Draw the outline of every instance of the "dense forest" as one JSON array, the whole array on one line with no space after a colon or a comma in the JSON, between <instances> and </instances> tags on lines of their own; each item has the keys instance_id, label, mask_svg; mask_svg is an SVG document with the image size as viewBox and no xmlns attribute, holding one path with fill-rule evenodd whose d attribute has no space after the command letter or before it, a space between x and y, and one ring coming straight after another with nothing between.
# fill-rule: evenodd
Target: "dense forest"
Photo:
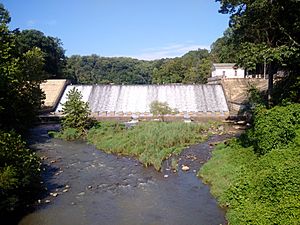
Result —
<instances>
[{"instance_id":1,"label":"dense forest","mask_svg":"<svg viewBox=\"0 0 300 225\"><path fill-rule=\"evenodd\" d=\"M77 84L148 84L179 83L206 83L207 79L210 75L210 70L212 62L220 62L225 60L219 60L218 54L224 54L221 50L215 49L213 57L207 49L200 49L191 51L180 57L162 59L150 61L142 60L126 57L102 57L94 54L87 56L74 55L69 57L65 56L65 52L61 40L57 38L45 35L41 31L35 30L25 30L21 31L15 30L16 40L15 39L16 48L16 52L21 55L34 47L38 48L43 52L44 64L43 68L45 77L50 79L57 78L66 78Z\"/></svg>"},{"instance_id":2,"label":"dense forest","mask_svg":"<svg viewBox=\"0 0 300 225\"><path fill-rule=\"evenodd\" d=\"M87 56L74 55L69 57L65 56L65 51L62 43L60 39L55 37L47 36L40 31L36 30L22 30L24 31L14 30L15 40L15 54L21 55L35 47L39 48L42 52L44 61L43 68L43 78L47 79L60 78L65 78L69 79L75 84L150 84L177 83L206 83L211 71L210 70L213 62L233 62L235 59L235 53L232 49L231 53L222 49L228 44L224 42L213 44L211 53L206 49L200 49L191 51L180 57L155 60L152 61L140 60L127 57L102 57L94 54Z\"/></svg>"},{"instance_id":3,"label":"dense forest","mask_svg":"<svg viewBox=\"0 0 300 225\"><path fill-rule=\"evenodd\" d=\"M151 61L140 60L131 58L119 57L108 58L95 55L85 56L74 55L66 59L65 77L71 80L75 83L84 84L107 84L111 83L118 84L144 84L181 83L205 83L210 73L211 60L208 50L204 49L199 49L194 51L189 52L183 56L172 59L163 59Z\"/></svg>"},{"instance_id":4,"label":"dense forest","mask_svg":"<svg viewBox=\"0 0 300 225\"><path fill-rule=\"evenodd\" d=\"M13 30L15 38L14 43L14 54L20 56L35 47L41 50L43 59L43 79L65 78L69 79L75 84L151 84L176 83L206 83L211 71L211 66L213 62L233 62L236 58L235 50L231 49L232 51L224 50L229 43L222 41L227 36L226 32L224 37L217 40L212 46L211 53L206 49L200 49L191 51L180 57L172 58L168 58L150 61L142 60L126 57L104 57L94 54L87 56L74 55L69 57L66 56L62 41L58 38L45 35L42 31L32 30Z\"/></svg>"}]
</instances>

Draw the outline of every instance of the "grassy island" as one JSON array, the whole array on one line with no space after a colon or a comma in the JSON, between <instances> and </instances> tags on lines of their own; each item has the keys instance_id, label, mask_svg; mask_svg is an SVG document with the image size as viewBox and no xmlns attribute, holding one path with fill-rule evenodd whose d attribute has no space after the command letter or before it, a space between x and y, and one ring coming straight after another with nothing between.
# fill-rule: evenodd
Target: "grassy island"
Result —
<instances>
[{"instance_id":1,"label":"grassy island","mask_svg":"<svg viewBox=\"0 0 300 225\"><path fill-rule=\"evenodd\" d=\"M166 123L164 122L149 122L141 123L134 127L127 129L124 124L113 122L101 122L89 131L88 136L88 141L96 146L97 148L109 153L112 153L131 156L135 157L146 166L153 165L155 169L160 170L162 161L173 155L177 155L186 147L192 144L199 143L207 139L208 135L207 132L209 125L189 124L177 122Z\"/></svg>"}]
</instances>

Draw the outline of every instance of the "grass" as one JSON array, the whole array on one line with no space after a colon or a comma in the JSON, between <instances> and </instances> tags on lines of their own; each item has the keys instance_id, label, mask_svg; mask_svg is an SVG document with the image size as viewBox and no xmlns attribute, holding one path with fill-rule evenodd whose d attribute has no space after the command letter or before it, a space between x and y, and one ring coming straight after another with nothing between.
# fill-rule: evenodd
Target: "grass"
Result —
<instances>
[{"instance_id":1,"label":"grass","mask_svg":"<svg viewBox=\"0 0 300 225\"><path fill-rule=\"evenodd\" d=\"M59 138L68 141L72 141L80 139L84 139L84 135L83 132L78 130L79 129L73 128L67 128L59 132L53 131L49 131L48 134L50 137Z\"/></svg>"},{"instance_id":2,"label":"grass","mask_svg":"<svg viewBox=\"0 0 300 225\"><path fill-rule=\"evenodd\" d=\"M97 148L109 153L133 156L135 157L146 166L153 165L156 170L161 170L161 165L163 160L167 159L173 155L178 155L182 150L190 145L201 142L207 139L207 131L210 125L190 124L179 122L166 123L164 122L149 122L141 123L138 125L127 130L124 125L116 122L101 122L89 131L88 136L88 141L96 146Z\"/></svg>"},{"instance_id":3,"label":"grass","mask_svg":"<svg viewBox=\"0 0 300 225\"><path fill-rule=\"evenodd\" d=\"M273 150L262 156L255 154L253 147L246 148L241 146L238 140L234 140L228 145L219 145L213 152L213 156L201 169L198 174L207 183L211 183L211 192L218 200L221 206L228 206L227 219L231 225L248 224L283 224L300 224L300 168L299 164L300 160L300 130L297 130L298 135L292 143L284 147Z\"/></svg>"},{"instance_id":4,"label":"grass","mask_svg":"<svg viewBox=\"0 0 300 225\"><path fill-rule=\"evenodd\" d=\"M211 192L219 201L222 206L226 206L228 204L227 200L224 195L224 190L229 189L230 185L236 182L239 176L244 173L244 168L250 165L254 161L256 160L256 156L251 148L240 148L240 146L233 144L227 146L224 144L219 144L216 148L212 153L212 157L201 169L198 173L198 176L203 178L203 181L207 183L211 183ZM237 142L234 139L233 142Z\"/></svg>"}]
</instances>

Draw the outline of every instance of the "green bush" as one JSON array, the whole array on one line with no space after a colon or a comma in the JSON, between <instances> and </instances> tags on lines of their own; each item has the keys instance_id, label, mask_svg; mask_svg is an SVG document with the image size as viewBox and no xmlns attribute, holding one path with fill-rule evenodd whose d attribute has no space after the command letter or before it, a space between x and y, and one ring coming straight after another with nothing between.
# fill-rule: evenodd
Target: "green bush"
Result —
<instances>
[{"instance_id":1,"label":"green bush","mask_svg":"<svg viewBox=\"0 0 300 225\"><path fill-rule=\"evenodd\" d=\"M201 133L205 130L202 125L196 124L189 124L176 122L172 123L152 122L142 123L129 129L125 129L124 125L118 123L102 122L90 130L88 134L88 141L93 144L99 149L112 153L134 156L138 158L145 166L152 165L158 170L160 170L162 161L173 155L179 154L184 148L192 144L201 142L207 137Z\"/></svg>"},{"instance_id":2,"label":"green bush","mask_svg":"<svg viewBox=\"0 0 300 225\"><path fill-rule=\"evenodd\" d=\"M291 145L289 147L273 150L257 160L256 163L250 164L243 176L239 178L238 182L231 186L226 193L228 200L229 198L232 209L228 215L231 221L236 221L235 224L299 224L300 220L300 165L299 167L300 155L299 146Z\"/></svg>"},{"instance_id":3,"label":"green bush","mask_svg":"<svg viewBox=\"0 0 300 225\"><path fill-rule=\"evenodd\" d=\"M247 89L248 97L250 99L248 99L250 107L253 108L257 107L258 106L265 106L267 105L265 93L260 91L256 86L252 85L251 84L248 90Z\"/></svg>"},{"instance_id":4,"label":"green bush","mask_svg":"<svg viewBox=\"0 0 300 225\"><path fill-rule=\"evenodd\" d=\"M256 109L254 116L254 120L253 127L247 131L242 140L243 140L244 146L248 146L253 145L256 153L261 155L265 154L273 149L281 148L293 141L296 135L295 131L300 124L300 104L292 104L285 107L281 106L277 106L273 108L268 110L264 108L260 108Z\"/></svg>"},{"instance_id":5,"label":"green bush","mask_svg":"<svg viewBox=\"0 0 300 225\"><path fill-rule=\"evenodd\" d=\"M0 215L3 215L33 200L33 196L36 194L39 189L40 185L40 163L38 157L30 149L26 148L25 144L22 140L20 136L13 132L7 133L0 131Z\"/></svg>"},{"instance_id":6,"label":"green bush","mask_svg":"<svg viewBox=\"0 0 300 225\"><path fill-rule=\"evenodd\" d=\"M199 176L203 177L204 181L212 184L212 194L217 197L221 205L228 207L227 216L229 223L233 225L246 224L283 224L300 224L300 168L299 164L300 158L300 141L297 141L283 148L274 150L259 157L254 152L251 147L245 148L240 145L236 142L232 143L227 146L223 145L214 150L212 159L200 169ZM300 140L300 131L297 131L297 140Z\"/></svg>"},{"instance_id":7,"label":"green bush","mask_svg":"<svg viewBox=\"0 0 300 225\"><path fill-rule=\"evenodd\" d=\"M233 225L246 224L278 224L300 224L300 146L299 105L291 105L286 107L276 107L270 110L264 110L255 115L255 126L240 140L233 140L227 145L220 145L213 152L213 156L201 169L198 174L206 182L212 185L211 192L215 195L222 206L228 207L227 216L229 223ZM245 141L248 137L247 147L245 147ZM264 126L262 121L266 121ZM268 138L272 141L265 140Z\"/></svg>"},{"instance_id":8,"label":"green bush","mask_svg":"<svg viewBox=\"0 0 300 225\"><path fill-rule=\"evenodd\" d=\"M166 102L153 101L150 105L150 112L155 116L160 116L160 117L163 122L165 118L165 115L171 114L175 114L176 112L177 111L169 107L168 103Z\"/></svg>"}]
</instances>

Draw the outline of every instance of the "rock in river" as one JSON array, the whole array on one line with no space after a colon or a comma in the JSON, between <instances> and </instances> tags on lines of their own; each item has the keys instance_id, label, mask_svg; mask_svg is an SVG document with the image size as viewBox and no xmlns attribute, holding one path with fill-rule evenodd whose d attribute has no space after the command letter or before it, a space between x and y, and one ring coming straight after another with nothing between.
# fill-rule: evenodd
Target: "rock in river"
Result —
<instances>
[{"instance_id":1,"label":"rock in river","mask_svg":"<svg viewBox=\"0 0 300 225\"><path fill-rule=\"evenodd\" d=\"M188 166L184 165L182 165L182 171L188 171L190 168Z\"/></svg>"}]
</instances>

